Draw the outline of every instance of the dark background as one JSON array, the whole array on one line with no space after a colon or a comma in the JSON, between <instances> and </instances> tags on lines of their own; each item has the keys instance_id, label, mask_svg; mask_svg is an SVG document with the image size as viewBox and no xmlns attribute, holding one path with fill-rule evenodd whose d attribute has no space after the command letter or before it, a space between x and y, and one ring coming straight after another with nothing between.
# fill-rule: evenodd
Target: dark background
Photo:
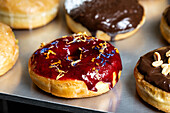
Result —
<instances>
[{"instance_id":1,"label":"dark background","mask_svg":"<svg viewBox=\"0 0 170 113\"><path fill-rule=\"evenodd\" d=\"M0 99L0 113L69 113L71 112L67 112L51 109L42 107L36 106L31 105L17 102L9 101Z\"/></svg>"}]
</instances>

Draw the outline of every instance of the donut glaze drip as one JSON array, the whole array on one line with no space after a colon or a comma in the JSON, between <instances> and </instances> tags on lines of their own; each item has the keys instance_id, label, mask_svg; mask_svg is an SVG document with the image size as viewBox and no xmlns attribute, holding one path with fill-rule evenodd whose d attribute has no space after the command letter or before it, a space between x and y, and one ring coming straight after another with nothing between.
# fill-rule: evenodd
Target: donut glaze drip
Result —
<instances>
[{"instance_id":1,"label":"donut glaze drip","mask_svg":"<svg viewBox=\"0 0 170 113\"><path fill-rule=\"evenodd\" d=\"M75 21L82 24L84 26L91 32L93 36L95 35L97 30L101 30L105 32L112 37L111 41L118 34L126 33L135 29L141 21L144 14L144 10L142 6L136 1L138 0L66 0L65 3L65 8L68 15Z\"/></svg>"},{"instance_id":2,"label":"donut glaze drip","mask_svg":"<svg viewBox=\"0 0 170 113\"><path fill-rule=\"evenodd\" d=\"M78 34L76 35L62 37L64 38L57 39L35 51L31 58L31 64L35 73L41 76L53 79L60 80L80 80L85 82L89 90L96 91L95 85L100 81L104 82L105 83L109 83L110 90L114 85L116 85L112 83L113 79L113 74L115 71L116 75L116 80L113 81L119 82L118 81L119 77L118 76L119 71L123 70L122 69L121 61L120 56L117 49L109 43L90 36L88 36L84 34Z\"/></svg>"},{"instance_id":3,"label":"donut glaze drip","mask_svg":"<svg viewBox=\"0 0 170 113\"><path fill-rule=\"evenodd\" d=\"M159 52L161 56L161 58L165 63L168 62L168 59L165 54L166 54L167 51L170 50L170 46L167 47L167 48L163 50L153 51L146 54L140 58L140 62L138 66L138 69L140 73L144 75L144 79L153 85L158 87L165 91L170 92L170 75L168 75L166 76L161 73L162 69L161 67L156 67L156 68L152 66L152 63L154 60L153 56L154 52Z\"/></svg>"}]
</instances>

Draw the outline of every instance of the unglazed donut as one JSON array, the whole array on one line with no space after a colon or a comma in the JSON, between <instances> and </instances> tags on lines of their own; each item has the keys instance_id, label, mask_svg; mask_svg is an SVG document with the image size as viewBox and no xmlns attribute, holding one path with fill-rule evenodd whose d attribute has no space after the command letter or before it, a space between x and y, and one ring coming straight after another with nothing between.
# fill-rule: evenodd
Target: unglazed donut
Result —
<instances>
[{"instance_id":1,"label":"unglazed donut","mask_svg":"<svg viewBox=\"0 0 170 113\"><path fill-rule=\"evenodd\" d=\"M143 7L136 1L138 0L129 0L131 1L125 0L67 0L65 1L66 21L68 26L72 31L76 33L81 32L85 32L89 35L95 36L100 39L108 41L111 41L123 39L128 37L136 32L143 24L145 20L145 16Z\"/></svg>"},{"instance_id":2,"label":"unglazed donut","mask_svg":"<svg viewBox=\"0 0 170 113\"><path fill-rule=\"evenodd\" d=\"M163 111L166 112L170 112L170 46L166 46L168 47L163 47L152 51L148 53L141 57L136 66L134 70L134 73L136 81L136 85L137 91L140 97L145 101L158 109Z\"/></svg>"},{"instance_id":3,"label":"unglazed donut","mask_svg":"<svg viewBox=\"0 0 170 113\"><path fill-rule=\"evenodd\" d=\"M84 33L80 33L78 34L74 34L71 36L65 36L61 38L57 39L35 51L31 57L28 64L30 76L33 82L41 89L47 92L59 97L70 98L78 98L95 96L107 92L115 86L119 79L121 74L122 66L120 57L118 49L113 46L109 43L105 41L95 38Z\"/></svg>"},{"instance_id":4,"label":"unglazed donut","mask_svg":"<svg viewBox=\"0 0 170 113\"><path fill-rule=\"evenodd\" d=\"M160 25L160 29L163 36L168 42L169 44L170 42L170 4L165 10L163 13Z\"/></svg>"},{"instance_id":5,"label":"unglazed donut","mask_svg":"<svg viewBox=\"0 0 170 113\"><path fill-rule=\"evenodd\" d=\"M6 73L6 72L12 68L16 61L18 57L19 53L19 48L17 44L17 42L15 38L14 34L9 26L8 26L4 24L0 23L0 76L1 76Z\"/></svg>"},{"instance_id":6,"label":"unglazed donut","mask_svg":"<svg viewBox=\"0 0 170 113\"><path fill-rule=\"evenodd\" d=\"M45 25L51 21L53 19L54 19L57 14L58 10L59 2L59 0L48 0L50 1L44 0L0 0L0 22L2 22L12 27L12 28L19 29L30 29L39 27Z\"/></svg>"}]
</instances>

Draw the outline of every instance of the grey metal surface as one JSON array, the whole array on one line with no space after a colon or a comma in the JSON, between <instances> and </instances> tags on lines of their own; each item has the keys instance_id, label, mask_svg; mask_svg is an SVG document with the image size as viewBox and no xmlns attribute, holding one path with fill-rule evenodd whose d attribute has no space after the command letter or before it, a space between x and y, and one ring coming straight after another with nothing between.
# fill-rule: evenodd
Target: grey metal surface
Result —
<instances>
[{"instance_id":1,"label":"grey metal surface","mask_svg":"<svg viewBox=\"0 0 170 113\"><path fill-rule=\"evenodd\" d=\"M41 42L49 42L64 35L70 35L71 33L67 26L65 22L63 7L61 7L58 15L55 20L43 27L32 30L14 30L17 39L19 40L20 54L19 58L15 66L6 74L0 78L0 98L4 99L9 100L31 104L45 107L55 109L67 111L78 112L82 111L85 112L108 112L125 113L123 112L132 113L140 112L144 113L159 112L154 108L142 101L137 94L135 85L135 81L133 73L134 68L136 63L140 56L154 49L164 46L169 45L163 38L160 33L159 26L161 16L163 11L167 5L168 0L143 0L142 4L144 5L146 12L146 21L143 27L135 34L129 38L119 41L111 43L119 49L123 64L123 69L122 74L120 80L116 86L112 90L105 94L98 96L90 98L76 99L65 99L56 97L44 92L34 85L29 76L28 69L28 61L33 52L39 47ZM60 6L63 6L63 0Z\"/></svg>"}]
</instances>

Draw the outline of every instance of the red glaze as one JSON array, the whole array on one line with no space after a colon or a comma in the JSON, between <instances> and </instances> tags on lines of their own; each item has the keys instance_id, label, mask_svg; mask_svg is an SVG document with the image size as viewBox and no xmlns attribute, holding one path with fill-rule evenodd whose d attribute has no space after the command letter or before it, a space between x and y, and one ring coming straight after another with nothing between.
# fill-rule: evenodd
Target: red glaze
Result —
<instances>
[{"instance_id":1,"label":"red glaze","mask_svg":"<svg viewBox=\"0 0 170 113\"><path fill-rule=\"evenodd\" d=\"M122 66L120 56L117 49L109 43L93 37L85 35L86 34L79 34L71 36L70 36L57 39L48 44L34 52L34 53L31 58L31 64L35 73L41 76L53 79L65 80L69 79L76 80L80 80L85 82L89 90L97 91L95 87L96 84L100 81L111 84L110 85L110 90L113 86L114 87L112 83L113 79L113 72L117 73L116 74L116 82L118 82L118 74L121 69L122 71ZM73 64L73 61L77 61L78 62ZM49 53L48 55L46 54Z\"/></svg>"}]
</instances>

